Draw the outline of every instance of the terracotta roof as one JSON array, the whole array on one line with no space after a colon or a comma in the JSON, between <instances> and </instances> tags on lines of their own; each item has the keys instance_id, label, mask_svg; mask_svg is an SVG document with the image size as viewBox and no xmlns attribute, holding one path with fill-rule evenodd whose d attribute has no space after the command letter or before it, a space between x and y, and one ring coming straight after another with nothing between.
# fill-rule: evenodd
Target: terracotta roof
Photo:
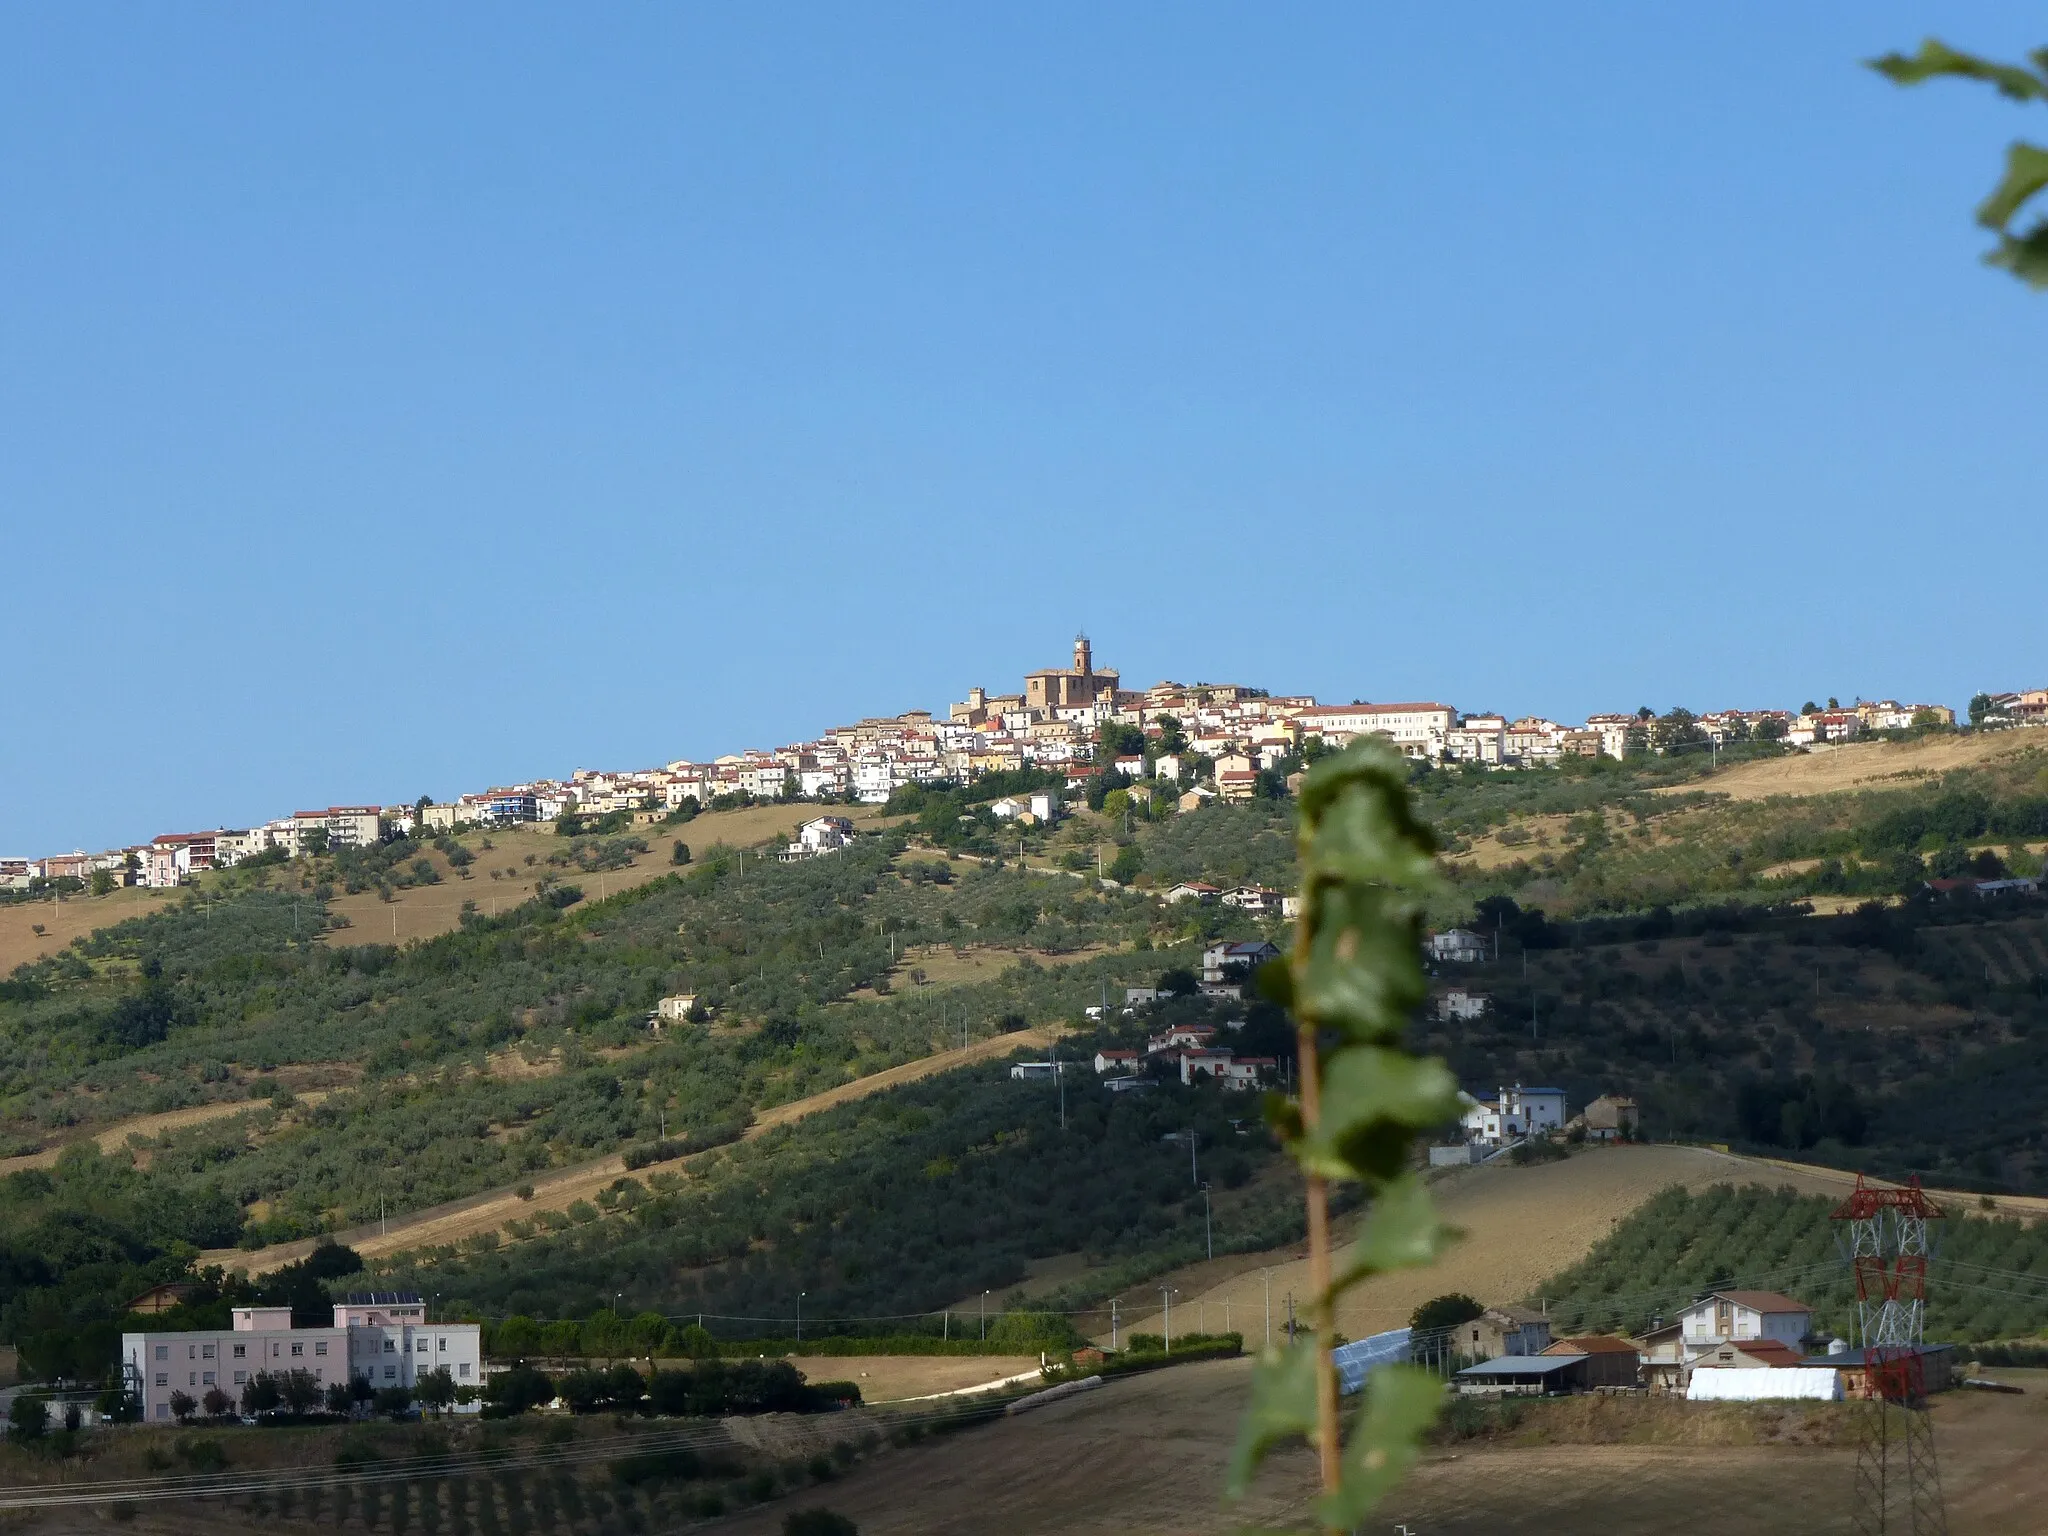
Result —
<instances>
[{"instance_id":1,"label":"terracotta roof","mask_svg":"<svg viewBox=\"0 0 2048 1536\"><path fill-rule=\"evenodd\" d=\"M1782 1368L1803 1365L1806 1359L1799 1351L1779 1341L1771 1340L1743 1340L1717 1347L1716 1354L1721 1349L1732 1349L1741 1355L1774 1368Z\"/></svg>"},{"instance_id":2,"label":"terracotta roof","mask_svg":"<svg viewBox=\"0 0 2048 1536\"><path fill-rule=\"evenodd\" d=\"M1595 1335L1560 1339L1543 1352L1547 1354L1560 1353L1596 1354L1601 1353L1626 1353L1632 1355L1638 1353L1636 1346L1623 1339L1614 1336Z\"/></svg>"},{"instance_id":3,"label":"terracotta roof","mask_svg":"<svg viewBox=\"0 0 2048 1536\"><path fill-rule=\"evenodd\" d=\"M1760 1290L1719 1290L1707 1293L1700 1300L1715 1299L1724 1300L1765 1314L1788 1313L1809 1313L1813 1310L1809 1305L1779 1293Z\"/></svg>"}]
</instances>

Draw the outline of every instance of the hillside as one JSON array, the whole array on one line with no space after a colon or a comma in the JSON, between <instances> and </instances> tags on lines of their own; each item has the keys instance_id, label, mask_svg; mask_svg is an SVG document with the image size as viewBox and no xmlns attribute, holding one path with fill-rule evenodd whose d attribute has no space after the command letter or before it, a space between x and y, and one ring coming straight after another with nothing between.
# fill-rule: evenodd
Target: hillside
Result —
<instances>
[{"instance_id":1,"label":"hillside","mask_svg":"<svg viewBox=\"0 0 2048 1536\"><path fill-rule=\"evenodd\" d=\"M572 838L529 832L396 844L297 864L236 870L14 970L0 987L1 1333L46 1352L197 1251L263 1275L337 1232L359 1240L375 1274L485 1315L579 1316L613 1302L773 1331L803 1291L812 1318L899 1316L991 1299L1149 1318L1163 1273L1210 1327L1285 1294L1300 1201L1248 1104L1173 1085L1121 1102L1071 1081L1063 1130L1057 1092L988 1063L1063 1028L1073 1055L1136 1042L1163 1021L1241 1023L1246 1053L1286 1055L1289 1026L1269 1005L1180 998L1138 1019L1088 1023L1083 1008L1186 965L1215 937L1285 936L1279 921L1148 894L1169 881L1292 883L1291 806L1275 800L1167 816L1135 798L1025 833L1022 870L978 800L932 791L841 856L787 865L770 857L804 807L773 807ZM1482 1018L1418 1018L1417 1043L1446 1055L1468 1085L1558 1081L1577 1105L1602 1090L1635 1094L1649 1135L2004 1194L2041 1188L2048 1149L2024 1108L2048 1082L2048 919L2033 904L1859 897L1995 851L2012 864L2048 829L2040 756L2024 733L1786 755L1583 763L1553 774L1418 769L1415 792L1447 846L1440 921L1477 925L1497 954L1436 979L1488 997ZM1729 1177L1707 1151L1662 1147L1457 1175L1443 1196L1473 1236L1444 1273L1493 1297L1533 1293L1666 1184L1697 1191ZM1357 1293L1346 1329L1384 1327L1421 1299L1391 1285ZM647 1010L678 990L700 997L704 1021L654 1032ZM1211 1189L1214 1262L1182 1140L1193 1127ZM1814 915L1819 884L1863 909ZM1831 1175L1767 1174L1818 1191ZM1125 885L1092 877L1120 858Z\"/></svg>"}]
</instances>

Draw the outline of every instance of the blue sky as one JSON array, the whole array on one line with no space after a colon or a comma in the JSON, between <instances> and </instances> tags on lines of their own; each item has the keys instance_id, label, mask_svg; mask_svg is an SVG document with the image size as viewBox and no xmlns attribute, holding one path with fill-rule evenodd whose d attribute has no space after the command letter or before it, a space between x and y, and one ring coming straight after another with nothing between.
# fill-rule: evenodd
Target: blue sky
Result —
<instances>
[{"instance_id":1,"label":"blue sky","mask_svg":"<svg viewBox=\"0 0 2048 1536\"><path fill-rule=\"evenodd\" d=\"M1794 704L1828 694L1964 700L1976 688L2039 685L2041 369L2048 300L1983 267L1971 214L2014 136L2048 137L2048 119L1959 84L1899 92L1857 62L1926 35L2009 56L2048 37L2020 6L1549 6L80 6L0 8L0 593L7 621L0 709L0 853L113 844L171 830L789 741L859 714L933 706L1059 660L1080 626L1129 680L1243 680L1281 690L1574 716L1599 708Z\"/></svg>"}]
</instances>

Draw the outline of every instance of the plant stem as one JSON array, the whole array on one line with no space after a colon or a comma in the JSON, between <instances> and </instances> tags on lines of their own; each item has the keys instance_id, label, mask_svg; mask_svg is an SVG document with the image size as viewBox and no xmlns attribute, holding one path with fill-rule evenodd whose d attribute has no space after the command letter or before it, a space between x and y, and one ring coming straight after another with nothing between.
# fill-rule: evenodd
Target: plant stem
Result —
<instances>
[{"instance_id":1,"label":"plant stem","mask_svg":"<svg viewBox=\"0 0 2048 1536\"><path fill-rule=\"evenodd\" d=\"M1313 1173L1306 1179L1306 1210L1309 1241L1309 1283L1312 1295L1313 1343L1316 1354L1317 1412L1317 1445L1321 1483L1325 1494L1337 1493L1341 1480L1337 1381L1330 1349L1334 1330L1334 1302L1330 1293L1332 1270L1327 1180ZM1315 1028L1304 1018L1298 1030L1302 1118L1305 1129L1312 1134L1319 1120L1320 1067Z\"/></svg>"}]
</instances>

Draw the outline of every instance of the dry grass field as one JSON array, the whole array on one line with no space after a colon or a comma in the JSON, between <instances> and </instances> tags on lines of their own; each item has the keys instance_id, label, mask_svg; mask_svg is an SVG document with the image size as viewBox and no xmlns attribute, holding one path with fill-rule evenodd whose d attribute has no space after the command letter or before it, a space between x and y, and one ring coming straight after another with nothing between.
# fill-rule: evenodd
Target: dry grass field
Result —
<instances>
[{"instance_id":1,"label":"dry grass field","mask_svg":"<svg viewBox=\"0 0 2048 1536\"><path fill-rule=\"evenodd\" d=\"M12 970L15 966L48 956L95 930L156 911L177 899L175 892L126 887L102 897L80 897L54 902L11 903L0 907L0 974Z\"/></svg>"},{"instance_id":2,"label":"dry grass field","mask_svg":"<svg viewBox=\"0 0 2048 1536\"><path fill-rule=\"evenodd\" d=\"M614 1155L532 1179L533 1193L524 1199L512 1188L501 1188L409 1214L403 1218L338 1234L338 1239L368 1256L379 1257L403 1250L448 1244L545 1210L561 1211L580 1200L588 1200L627 1171L620 1157ZM937 1073L1006 1054L1020 1047L1048 1045L1053 1035L1049 1028L1042 1027L989 1038L893 1067L761 1112L746 1134L750 1138L824 1110ZM315 1243L306 1238L257 1250L219 1249L204 1253L200 1261L259 1275L306 1256ZM686 1172L689 1159L659 1165L657 1172Z\"/></svg>"},{"instance_id":3,"label":"dry grass field","mask_svg":"<svg viewBox=\"0 0 2048 1536\"><path fill-rule=\"evenodd\" d=\"M1575 1263L1648 1197L1673 1183L1695 1190L1719 1183L1790 1184L1806 1192L1839 1193L1842 1175L1792 1164L1767 1164L1691 1146L1637 1146L1586 1150L1563 1161L1520 1168L1505 1162L1438 1172L1432 1191L1443 1218L1465 1234L1437 1264L1427 1269L1391 1273L1352 1289L1339 1303L1338 1329L1351 1338L1403 1325L1420 1302L1445 1292L1464 1291L1491 1305L1535 1294L1542 1281ZM1124 1328L1159 1332L1162 1323L1158 1286L1177 1288L1173 1317L1178 1330L1235 1328L1251 1343L1263 1341L1268 1293L1276 1332L1285 1320L1285 1297L1309 1294L1304 1250L1299 1244L1266 1253L1232 1255L1159 1277L1122 1298Z\"/></svg>"},{"instance_id":4,"label":"dry grass field","mask_svg":"<svg viewBox=\"0 0 2048 1536\"><path fill-rule=\"evenodd\" d=\"M790 1360L811 1382L853 1380L860 1386L864 1403L877 1404L973 1390L1039 1369L1042 1362L1035 1356L790 1356Z\"/></svg>"},{"instance_id":5,"label":"dry grass field","mask_svg":"<svg viewBox=\"0 0 2048 1536\"><path fill-rule=\"evenodd\" d=\"M1738 800L1756 800L1779 796L1811 796L1858 789L1899 787L1901 782L2020 755L2048 753L2048 739L2027 729L1966 736L1937 736L1914 741L1852 743L1766 761L1740 763L1699 781L1658 792L1680 794L1702 789Z\"/></svg>"},{"instance_id":6,"label":"dry grass field","mask_svg":"<svg viewBox=\"0 0 2048 1536\"><path fill-rule=\"evenodd\" d=\"M329 912L346 919L348 926L328 935L332 943L404 943L452 931L459 926L463 904L472 901L485 916L505 911L532 898L540 878L551 875L580 886L591 900L617 894L675 871L671 861L673 842L681 840L699 857L716 844L746 849L771 841L786 841L800 824L822 812L817 805L761 806L707 813L682 826L641 828L627 835L645 839L650 848L621 869L590 874L547 864L549 855L564 852L565 840L537 828L519 828L483 834L468 833L458 840L476 856L466 879L436 850L423 852L441 876L441 883L394 891L394 900L385 903L374 891L340 895L329 902ZM865 829L880 823L874 808L835 808L829 813L847 815Z\"/></svg>"}]
</instances>

